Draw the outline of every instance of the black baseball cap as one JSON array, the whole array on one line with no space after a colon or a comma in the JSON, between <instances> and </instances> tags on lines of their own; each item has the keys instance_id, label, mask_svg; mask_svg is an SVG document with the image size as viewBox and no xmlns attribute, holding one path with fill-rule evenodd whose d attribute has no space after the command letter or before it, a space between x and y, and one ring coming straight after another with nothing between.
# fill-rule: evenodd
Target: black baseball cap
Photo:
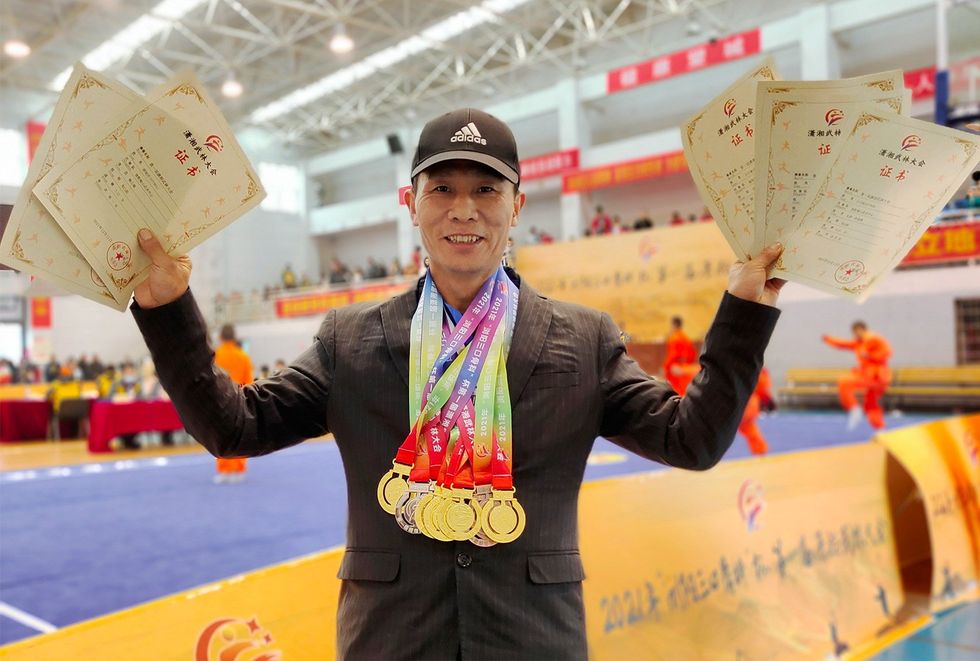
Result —
<instances>
[{"instance_id":1,"label":"black baseball cap","mask_svg":"<svg viewBox=\"0 0 980 661\"><path fill-rule=\"evenodd\" d=\"M516 141L511 130L505 123L489 114L473 108L462 108L442 115L429 121L422 130L412 165L411 177L413 181L420 172L438 163L450 160L469 160L488 166L516 185L520 182L520 168Z\"/></svg>"}]
</instances>

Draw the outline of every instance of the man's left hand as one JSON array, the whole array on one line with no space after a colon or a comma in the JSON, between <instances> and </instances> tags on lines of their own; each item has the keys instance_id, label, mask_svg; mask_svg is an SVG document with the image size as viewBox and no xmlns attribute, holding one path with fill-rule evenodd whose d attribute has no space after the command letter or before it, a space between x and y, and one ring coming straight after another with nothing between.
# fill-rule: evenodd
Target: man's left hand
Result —
<instances>
[{"instance_id":1,"label":"man's left hand","mask_svg":"<svg viewBox=\"0 0 980 661\"><path fill-rule=\"evenodd\" d=\"M777 243L766 248L757 256L746 262L736 262L730 270L728 292L739 298L768 305L775 306L780 291L786 281L782 279L768 277L772 266L782 253L783 248L781 244Z\"/></svg>"}]
</instances>

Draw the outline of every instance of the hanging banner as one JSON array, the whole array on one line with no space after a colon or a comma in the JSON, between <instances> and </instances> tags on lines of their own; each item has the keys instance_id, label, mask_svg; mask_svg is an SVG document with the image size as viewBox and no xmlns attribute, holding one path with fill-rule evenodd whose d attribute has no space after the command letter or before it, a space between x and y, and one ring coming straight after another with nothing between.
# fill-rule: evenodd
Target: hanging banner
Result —
<instances>
[{"instance_id":1,"label":"hanging banner","mask_svg":"<svg viewBox=\"0 0 980 661\"><path fill-rule=\"evenodd\" d=\"M562 182L564 194L574 193L603 188L671 175L688 171L686 160L682 151L678 151L624 162L606 165L565 175Z\"/></svg>"},{"instance_id":2,"label":"hanging banner","mask_svg":"<svg viewBox=\"0 0 980 661\"><path fill-rule=\"evenodd\" d=\"M971 222L943 223L930 226L900 264L904 265L935 264L956 261L960 261L980 257L980 220Z\"/></svg>"},{"instance_id":3,"label":"hanging banner","mask_svg":"<svg viewBox=\"0 0 980 661\"><path fill-rule=\"evenodd\" d=\"M754 29L749 31L715 40L635 64L613 70L607 73L607 93L611 94L702 69L711 66L739 59L760 52L760 29Z\"/></svg>"},{"instance_id":4,"label":"hanging banner","mask_svg":"<svg viewBox=\"0 0 980 661\"><path fill-rule=\"evenodd\" d=\"M569 149L528 158L520 161L520 172L522 181L526 181L553 176L577 169L579 165L579 148Z\"/></svg>"},{"instance_id":5,"label":"hanging banner","mask_svg":"<svg viewBox=\"0 0 980 661\"><path fill-rule=\"evenodd\" d=\"M275 302L276 316L280 318L298 317L316 315L321 315L332 309L355 303L373 301L382 301L402 293L408 289L416 281L412 280L400 283L365 286L353 289L337 290L294 296L277 298Z\"/></svg>"},{"instance_id":6,"label":"hanging banner","mask_svg":"<svg viewBox=\"0 0 980 661\"><path fill-rule=\"evenodd\" d=\"M713 319L722 295L727 287L729 269L735 258L716 225L712 222L685 225L596 237L547 245L521 246L516 252L516 268L522 277L545 296L586 305L607 312L634 343L662 342L669 332L670 318L675 315L683 317L685 329L692 338L701 338Z\"/></svg>"},{"instance_id":7,"label":"hanging banner","mask_svg":"<svg viewBox=\"0 0 980 661\"><path fill-rule=\"evenodd\" d=\"M46 128L46 124L34 121L28 121L26 124L26 132L28 147L28 165L33 159L36 151Z\"/></svg>"},{"instance_id":8,"label":"hanging banner","mask_svg":"<svg viewBox=\"0 0 980 661\"><path fill-rule=\"evenodd\" d=\"M931 66L904 72L904 84L906 88L912 91L913 101L932 98L935 96L936 66ZM950 64L949 69L950 76L949 83L951 91L956 92L968 91L980 76L980 56Z\"/></svg>"},{"instance_id":9,"label":"hanging banner","mask_svg":"<svg viewBox=\"0 0 980 661\"><path fill-rule=\"evenodd\" d=\"M52 316L51 299L48 297L37 297L31 299L31 329L50 329L52 326Z\"/></svg>"}]
</instances>

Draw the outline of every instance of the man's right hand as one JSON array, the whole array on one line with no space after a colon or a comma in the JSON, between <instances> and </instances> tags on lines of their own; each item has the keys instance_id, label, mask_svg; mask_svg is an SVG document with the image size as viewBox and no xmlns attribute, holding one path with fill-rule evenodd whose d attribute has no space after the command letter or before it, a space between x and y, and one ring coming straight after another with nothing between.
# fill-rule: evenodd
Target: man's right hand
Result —
<instances>
[{"instance_id":1,"label":"man's right hand","mask_svg":"<svg viewBox=\"0 0 980 661\"><path fill-rule=\"evenodd\" d=\"M152 261L149 277L136 287L134 294L137 303L144 309L158 307L174 301L187 291L192 266L190 258L186 255L175 258L166 253L163 247L150 230L144 228L140 230L138 238L140 247Z\"/></svg>"}]
</instances>

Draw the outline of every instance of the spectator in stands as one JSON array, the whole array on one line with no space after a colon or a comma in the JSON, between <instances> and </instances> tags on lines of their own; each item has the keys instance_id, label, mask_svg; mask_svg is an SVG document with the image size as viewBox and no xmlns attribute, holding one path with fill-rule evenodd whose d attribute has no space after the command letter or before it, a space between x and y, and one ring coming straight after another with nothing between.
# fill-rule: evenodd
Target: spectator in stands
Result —
<instances>
[{"instance_id":1,"label":"spectator in stands","mask_svg":"<svg viewBox=\"0 0 980 661\"><path fill-rule=\"evenodd\" d=\"M331 285L341 285L347 282L350 282L351 276L350 269L341 261L335 257L330 262L330 273L329 280Z\"/></svg>"},{"instance_id":2,"label":"spectator in stands","mask_svg":"<svg viewBox=\"0 0 980 661\"><path fill-rule=\"evenodd\" d=\"M669 222L670 226L675 226L682 225L685 223L684 219L680 213L680 212L675 210L672 214Z\"/></svg>"},{"instance_id":3,"label":"spectator in stands","mask_svg":"<svg viewBox=\"0 0 980 661\"><path fill-rule=\"evenodd\" d=\"M623 225L622 221L619 215L614 215L613 222L610 234L620 234L629 231L630 228Z\"/></svg>"},{"instance_id":4,"label":"spectator in stands","mask_svg":"<svg viewBox=\"0 0 980 661\"><path fill-rule=\"evenodd\" d=\"M870 331L866 323L859 320L852 323L853 339L842 339L827 335L822 336L822 341L835 348L854 351L859 365L840 378L838 382L840 403L848 413L847 428L852 431L859 423L863 414L857 403L856 392L863 391L864 397L864 411L870 424L876 429L884 428L884 414L881 404L881 400L891 380L891 371L887 365L892 352L890 345L883 337Z\"/></svg>"},{"instance_id":5,"label":"spectator in stands","mask_svg":"<svg viewBox=\"0 0 980 661\"><path fill-rule=\"evenodd\" d=\"M234 326L226 323L221 329L219 335L221 343L215 351L214 363L219 368L227 373L232 381L240 386L244 386L253 382L253 366L250 358L241 348L237 339ZM243 458L216 458L217 472L214 479L216 484L229 483L235 483L243 481L247 467L247 460Z\"/></svg>"},{"instance_id":6,"label":"spectator in stands","mask_svg":"<svg viewBox=\"0 0 980 661\"><path fill-rule=\"evenodd\" d=\"M634 221L633 228L635 230L639 230L648 229L654 227L654 224L651 218L648 210L644 210L643 214L638 218Z\"/></svg>"},{"instance_id":7,"label":"spectator in stands","mask_svg":"<svg viewBox=\"0 0 980 661\"><path fill-rule=\"evenodd\" d=\"M412 255L411 260L415 273L420 275L424 273L422 252L421 247L417 245L414 249Z\"/></svg>"},{"instance_id":8,"label":"spectator in stands","mask_svg":"<svg viewBox=\"0 0 980 661\"><path fill-rule=\"evenodd\" d=\"M549 244L554 243L554 237L550 234L533 226L532 226L529 231L532 241L530 242L537 244Z\"/></svg>"},{"instance_id":9,"label":"spectator in stands","mask_svg":"<svg viewBox=\"0 0 980 661\"><path fill-rule=\"evenodd\" d=\"M294 289L297 285L296 276L289 263L287 263L281 275L282 286L286 289Z\"/></svg>"},{"instance_id":10,"label":"spectator in stands","mask_svg":"<svg viewBox=\"0 0 980 661\"><path fill-rule=\"evenodd\" d=\"M18 382L23 383L41 383L43 376L40 367L35 364L31 361L27 351L22 354L22 358L17 370Z\"/></svg>"},{"instance_id":11,"label":"spectator in stands","mask_svg":"<svg viewBox=\"0 0 980 661\"><path fill-rule=\"evenodd\" d=\"M693 213L690 213L688 217L688 223L694 223L699 222L698 219L697 215Z\"/></svg>"},{"instance_id":12,"label":"spectator in stands","mask_svg":"<svg viewBox=\"0 0 980 661\"><path fill-rule=\"evenodd\" d=\"M513 267L514 255L514 242L512 237L508 237L507 243L504 252L502 261L505 267Z\"/></svg>"},{"instance_id":13,"label":"spectator in stands","mask_svg":"<svg viewBox=\"0 0 980 661\"><path fill-rule=\"evenodd\" d=\"M980 208L980 171L976 171L972 173L973 185L967 190L966 197L967 208Z\"/></svg>"},{"instance_id":14,"label":"spectator in stands","mask_svg":"<svg viewBox=\"0 0 980 661\"><path fill-rule=\"evenodd\" d=\"M704 222L712 221L713 217L707 207L704 207L700 218L701 221Z\"/></svg>"},{"instance_id":15,"label":"spectator in stands","mask_svg":"<svg viewBox=\"0 0 980 661\"><path fill-rule=\"evenodd\" d=\"M695 345L683 331L683 319L675 315L671 320L671 332L666 341L666 353L664 361L664 376L678 394L684 395L687 387L697 372L698 365Z\"/></svg>"},{"instance_id":16,"label":"spectator in stands","mask_svg":"<svg viewBox=\"0 0 980 661\"><path fill-rule=\"evenodd\" d=\"M591 235L597 236L607 234L611 231L612 225L612 218L606 213L605 213L601 205L596 205L596 212L590 223L589 228L591 231Z\"/></svg>"},{"instance_id":17,"label":"spectator in stands","mask_svg":"<svg viewBox=\"0 0 980 661\"><path fill-rule=\"evenodd\" d=\"M279 373L286 369L286 364L284 360L280 358L275 361L273 370L273 374Z\"/></svg>"},{"instance_id":18,"label":"spectator in stands","mask_svg":"<svg viewBox=\"0 0 980 661\"><path fill-rule=\"evenodd\" d=\"M79 378L83 380L87 380L91 378L90 365L86 354L81 354L77 363L77 368L79 372Z\"/></svg>"},{"instance_id":19,"label":"spectator in stands","mask_svg":"<svg viewBox=\"0 0 980 661\"><path fill-rule=\"evenodd\" d=\"M114 365L109 364L103 369L102 373L95 378L99 399L111 399L114 395L123 393L118 387L117 380L117 371Z\"/></svg>"},{"instance_id":20,"label":"spectator in stands","mask_svg":"<svg viewBox=\"0 0 980 661\"><path fill-rule=\"evenodd\" d=\"M362 283L365 278L363 270L359 267L356 267L353 272L351 276L350 284L354 285L358 285Z\"/></svg>"},{"instance_id":21,"label":"spectator in stands","mask_svg":"<svg viewBox=\"0 0 980 661\"><path fill-rule=\"evenodd\" d=\"M313 283L310 277L305 273L303 273L300 280L299 285L301 288L305 288L312 287Z\"/></svg>"},{"instance_id":22,"label":"spectator in stands","mask_svg":"<svg viewBox=\"0 0 980 661\"><path fill-rule=\"evenodd\" d=\"M92 359L89 364L89 376L86 377L86 380L94 380L106 369L97 354L93 354Z\"/></svg>"},{"instance_id":23,"label":"spectator in stands","mask_svg":"<svg viewBox=\"0 0 980 661\"><path fill-rule=\"evenodd\" d=\"M61 366L54 355L53 353L44 369L44 378L45 382L52 383L58 379L61 371Z\"/></svg>"},{"instance_id":24,"label":"spectator in stands","mask_svg":"<svg viewBox=\"0 0 980 661\"><path fill-rule=\"evenodd\" d=\"M258 379L265 379L269 378L271 374L269 366L267 364L263 364L260 368Z\"/></svg>"},{"instance_id":25,"label":"spectator in stands","mask_svg":"<svg viewBox=\"0 0 980 661\"><path fill-rule=\"evenodd\" d=\"M403 269L399 260L396 256L392 262L391 267L388 274L391 277L396 277L401 274Z\"/></svg>"},{"instance_id":26,"label":"spectator in stands","mask_svg":"<svg viewBox=\"0 0 980 661\"><path fill-rule=\"evenodd\" d=\"M383 264L371 256L368 260L368 265L365 277L366 280L381 279L387 277L387 272Z\"/></svg>"},{"instance_id":27,"label":"spectator in stands","mask_svg":"<svg viewBox=\"0 0 980 661\"><path fill-rule=\"evenodd\" d=\"M16 380L16 371L12 362L5 358L0 361L0 385L6 385L14 383Z\"/></svg>"}]
</instances>

